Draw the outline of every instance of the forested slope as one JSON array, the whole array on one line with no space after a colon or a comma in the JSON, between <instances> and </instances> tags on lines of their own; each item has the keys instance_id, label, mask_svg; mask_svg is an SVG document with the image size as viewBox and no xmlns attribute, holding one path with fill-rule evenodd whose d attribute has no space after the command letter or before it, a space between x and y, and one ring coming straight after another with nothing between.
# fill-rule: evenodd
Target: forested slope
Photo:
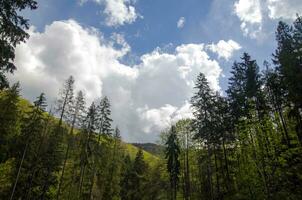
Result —
<instances>
[{"instance_id":1,"label":"forested slope","mask_svg":"<svg viewBox=\"0 0 302 200\"><path fill-rule=\"evenodd\" d=\"M120 196L127 196L140 195L140 190L136 182L141 179L146 185L148 181L146 178L150 172L160 164L159 158L132 145L122 142L117 127L113 132L109 126L106 134L98 133L98 129L92 129L92 124L97 122L92 120L88 114L91 114L92 110L83 118L81 124L70 126L69 120L63 121L44 111L46 104L43 93L33 105L18 95L18 83L10 89L0 93L1 138L0 187L0 199L18 199L20 196L23 199L59 199L106 198L120 198ZM69 109L70 112L77 110ZM110 122L109 118L107 117L107 121Z\"/></svg>"}]
</instances>

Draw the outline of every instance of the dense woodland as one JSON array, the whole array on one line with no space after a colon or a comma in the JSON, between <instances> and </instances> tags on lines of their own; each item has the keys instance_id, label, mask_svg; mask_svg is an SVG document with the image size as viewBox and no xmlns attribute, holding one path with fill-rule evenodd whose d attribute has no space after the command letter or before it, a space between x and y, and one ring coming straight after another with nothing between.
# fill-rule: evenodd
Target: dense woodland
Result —
<instances>
[{"instance_id":1,"label":"dense woodland","mask_svg":"<svg viewBox=\"0 0 302 200\"><path fill-rule=\"evenodd\" d=\"M302 18L298 16L292 25L280 21L276 31L277 48L268 62L259 67L257 63L248 53L244 53L239 61L235 61L232 68L228 89L222 94L211 89L205 76L201 72L196 78L194 93L191 102L194 119L182 119L161 133L160 144L135 144L138 148L123 142L118 127L112 127L112 123L109 99L105 96L90 105L86 105L84 92L74 89L75 80L70 75L63 84L54 106L47 106L44 92L40 94L32 104L20 96L21 86L17 83L9 83L6 74L15 71L14 50L17 44L25 41L28 36L25 31L28 27L28 21L18 14L24 8L37 9L36 2L32 0L12 1L14 0L0 1L0 44L1 48L0 75L0 199L29 199L105 199L137 200L182 199L188 200L253 199L283 199L295 200L302 199L302 47ZM140 148L145 148L149 153Z\"/></svg>"}]
</instances>

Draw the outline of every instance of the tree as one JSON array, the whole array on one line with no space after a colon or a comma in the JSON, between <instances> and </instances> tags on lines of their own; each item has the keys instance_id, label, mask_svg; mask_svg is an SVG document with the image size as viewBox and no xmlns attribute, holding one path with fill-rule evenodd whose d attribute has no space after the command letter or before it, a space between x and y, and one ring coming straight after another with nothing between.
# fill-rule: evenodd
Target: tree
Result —
<instances>
[{"instance_id":1,"label":"tree","mask_svg":"<svg viewBox=\"0 0 302 200\"><path fill-rule=\"evenodd\" d=\"M59 94L59 98L57 101L57 111L59 114L59 121L58 125L60 128L64 119L66 122L70 122L71 120L71 115L72 107L74 99L74 80L73 76L71 76L65 81L64 85Z\"/></svg>"},{"instance_id":2,"label":"tree","mask_svg":"<svg viewBox=\"0 0 302 200\"><path fill-rule=\"evenodd\" d=\"M204 74L200 73L197 78L197 80L194 89L198 90L197 91L191 99L191 103L192 105L194 118L192 122L193 129L195 132L195 137L203 140L209 143L211 139L212 126L210 116L212 115L212 111L211 109L213 106L213 95L208 83L208 82L205 77Z\"/></svg>"},{"instance_id":3,"label":"tree","mask_svg":"<svg viewBox=\"0 0 302 200\"><path fill-rule=\"evenodd\" d=\"M256 101L256 105L259 109L264 103L262 97L261 99L260 90L261 83L260 81L259 68L255 60L252 60L249 54L245 53L241 58L242 62L235 62L233 66L231 71L232 75L229 80L229 87L227 91L230 103L232 115L234 116L234 125L238 122L240 118L248 117L249 101L250 100ZM260 111L259 114L260 116Z\"/></svg>"},{"instance_id":4,"label":"tree","mask_svg":"<svg viewBox=\"0 0 302 200\"><path fill-rule=\"evenodd\" d=\"M277 48L274 55L273 61L277 68L282 78L281 80L286 87L286 96L290 106L290 111L289 115L296 120L296 126L295 124L296 133L299 139L300 143L302 143L302 118L301 114L302 104L302 88L300 83L302 78L302 69L301 71L302 63L302 53L301 49L302 37L302 19L298 16L295 21L293 26L289 26L289 25L283 22L279 22L278 27L276 32Z\"/></svg>"},{"instance_id":5,"label":"tree","mask_svg":"<svg viewBox=\"0 0 302 200\"><path fill-rule=\"evenodd\" d=\"M2 0L0 3L0 50L1 48L0 55L0 89L6 88L9 86L8 81L5 76L5 73L8 72L12 73L17 69L13 62L15 57L15 49L16 45L20 43L25 41L30 35L24 30L29 28L29 20L24 18L20 15L21 11L27 8L32 10L37 8L37 2L34 0Z\"/></svg>"},{"instance_id":6,"label":"tree","mask_svg":"<svg viewBox=\"0 0 302 200\"><path fill-rule=\"evenodd\" d=\"M176 200L177 196L177 189L179 180L180 168L179 170L180 166L179 157L180 151L177 138L175 126L172 126L167 140L166 145L165 153L167 161L167 169L169 173L170 179L171 194L171 198L172 200Z\"/></svg>"},{"instance_id":7,"label":"tree","mask_svg":"<svg viewBox=\"0 0 302 200\"><path fill-rule=\"evenodd\" d=\"M57 195L57 199L59 199L61 188L63 181L64 174L67 160L69 155L70 145L71 147L71 141L73 137L73 133L75 126L79 127L80 124L83 119L83 116L85 112L85 100L82 91L78 91L77 95L74 102L72 101L71 100L72 105L70 105L70 113L71 122L70 127L69 138L67 138L67 146L65 154L64 162L63 164L61 176L60 175L58 190Z\"/></svg>"},{"instance_id":8,"label":"tree","mask_svg":"<svg viewBox=\"0 0 302 200\"><path fill-rule=\"evenodd\" d=\"M28 113L28 117L24 119L24 120L21 133L22 141L26 141L24 145L21 159L20 159L18 168L14 184L10 198L10 200L11 200L15 197L14 196L19 179L21 173L21 169L23 168L24 161L27 155L27 157L31 156L32 158L33 159L27 158L27 166L30 166L30 163L35 161L37 158L34 157L36 147L32 145L37 144L41 138L41 132L43 128L44 120L44 114L46 106L46 102L44 94L42 93L37 99L34 103L34 106L30 109L32 110ZM29 176L31 168L24 170L25 176ZM24 192L24 185L19 188L22 188L20 191L19 195L24 195L23 190Z\"/></svg>"},{"instance_id":9,"label":"tree","mask_svg":"<svg viewBox=\"0 0 302 200\"><path fill-rule=\"evenodd\" d=\"M121 140L120 131L118 127L116 127L114 132L113 143L111 148L111 155L113 156L107 155L107 156L112 158L109 159L110 161L108 172L106 179L108 179L106 181L104 193L103 198L106 199L115 199L119 197L119 189L120 191L119 185L120 177L119 179L119 174L121 170L121 162L120 164L121 156Z\"/></svg>"},{"instance_id":10,"label":"tree","mask_svg":"<svg viewBox=\"0 0 302 200\"><path fill-rule=\"evenodd\" d=\"M12 152L14 152L13 148L13 138L17 135L19 127L19 123L18 123L20 115L19 110L18 104L19 102L19 98L20 86L18 82L8 89L4 91L0 92L0 134L0 163L5 162L8 158L12 157Z\"/></svg>"},{"instance_id":11,"label":"tree","mask_svg":"<svg viewBox=\"0 0 302 200\"><path fill-rule=\"evenodd\" d=\"M176 131L178 135L178 138L180 142L180 149L181 153L180 157L184 157L183 158L183 190L184 199L186 200L190 199L190 189L191 186L190 181L190 154L190 148L192 144L193 135L191 129L191 123L192 121L188 119L184 120L181 120L176 123ZM181 158L179 159L182 160Z\"/></svg>"},{"instance_id":12,"label":"tree","mask_svg":"<svg viewBox=\"0 0 302 200\"><path fill-rule=\"evenodd\" d=\"M145 161L144 162L144 157L142 149L139 149L136 155L131 172L129 179L130 183L129 188L129 196L131 200L140 200L145 199L146 195L144 191L145 180L146 176L147 168L148 167Z\"/></svg>"},{"instance_id":13,"label":"tree","mask_svg":"<svg viewBox=\"0 0 302 200\"><path fill-rule=\"evenodd\" d=\"M121 187L120 196L121 200L131 200L130 198L131 182L130 182L132 167L132 163L129 154L127 154L124 158L121 172L121 176L120 187Z\"/></svg>"},{"instance_id":14,"label":"tree","mask_svg":"<svg viewBox=\"0 0 302 200\"><path fill-rule=\"evenodd\" d=\"M100 103L97 109L98 109L98 115L99 131L100 134L104 134L108 136L110 136L112 135L112 131L111 124L112 120L110 117L111 114L110 105L109 99L105 96L105 97L101 99Z\"/></svg>"},{"instance_id":15,"label":"tree","mask_svg":"<svg viewBox=\"0 0 302 200\"><path fill-rule=\"evenodd\" d=\"M83 122L81 133L80 150L80 160L79 158L80 166L80 172L78 184L78 197L81 198L90 198L91 196L91 192L94 182L95 170L93 170L94 163L93 162L92 152L93 148L92 146L93 134L96 130L96 123L97 119L96 112L96 108L94 102L93 102L89 108L88 111L87 115L84 121Z\"/></svg>"}]
</instances>

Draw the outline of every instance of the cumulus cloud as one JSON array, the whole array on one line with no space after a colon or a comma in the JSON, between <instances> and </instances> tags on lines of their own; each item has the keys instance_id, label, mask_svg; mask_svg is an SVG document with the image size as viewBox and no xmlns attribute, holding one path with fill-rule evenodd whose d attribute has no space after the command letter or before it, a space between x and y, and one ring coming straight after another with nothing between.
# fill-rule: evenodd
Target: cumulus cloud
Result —
<instances>
[{"instance_id":1,"label":"cumulus cloud","mask_svg":"<svg viewBox=\"0 0 302 200\"><path fill-rule=\"evenodd\" d=\"M105 21L107 26L118 26L126 24L130 24L134 22L139 16L136 11L134 4L137 1L131 0L90 0L104 6L104 10L101 12L104 13L106 17ZM88 0L79 0L79 3L82 4L86 3Z\"/></svg>"},{"instance_id":2,"label":"cumulus cloud","mask_svg":"<svg viewBox=\"0 0 302 200\"><path fill-rule=\"evenodd\" d=\"M178 21L177 22L177 28L181 29L182 28L184 27L185 23L185 18L184 17L180 17Z\"/></svg>"},{"instance_id":3,"label":"cumulus cloud","mask_svg":"<svg viewBox=\"0 0 302 200\"><path fill-rule=\"evenodd\" d=\"M240 27L245 36L248 36L252 38L257 38L263 30L263 24L265 20L264 19L276 20L277 19L288 20L292 20L296 18L296 14L302 14L302 4L301 0L237 0L234 4L234 11L238 18L240 19L241 23Z\"/></svg>"},{"instance_id":4,"label":"cumulus cloud","mask_svg":"<svg viewBox=\"0 0 302 200\"><path fill-rule=\"evenodd\" d=\"M302 14L302 4L301 0L268 0L269 17L273 19L281 19L279 18L288 19L294 19L296 18L296 14Z\"/></svg>"},{"instance_id":5,"label":"cumulus cloud","mask_svg":"<svg viewBox=\"0 0 302 200\"><path fill-rule=\"evenodd\" d=\"M16 63L19 67L14 76L10 77L11 81L20 81L24 97L32 100L41 92L45 92L50 102L56 97L58 90L69 75L73 75L76 81L76 90L82 90L86 93L87 101L91 102L107 94L112 104L112 114L115 124L118 124L126 141L155 141L159 132L168 125L180 119L192 116L188 101L192 95L195 79L199 72L203 72L207 77L211 87L215 90L220 90L219 80L222 70L217 61L210 58L206 51L205 44L184 44L176 47L174 53L166 53L158 48L141 56L139 64L132 66L122 64L119 60L131 50L121 34L114 33L111 38L104 38L100 32L93 28L85 28L72 20L66 21L56 21L46 27L42 33L31 28L29 32L31 36L27 43L21 44L16 48Z\"/></svg>"},{"instance_id":6,"label":"cumulus cloud","mask_svg":"<svg viewBox=\"0 0 302 200\"><path fill-rule=\"evenodd\" d=\"M232 56L234 52L242 48L241 47L237 42L236 42L232 40L224 41L225 40L220 40L217 44L213 44L207 45L207 49L208 48L215 53L217 53L219 58L224 58L225 60L229 60Z\"/></svg>"},{"instance_id":7,"label":"cumulus cloud","mask_svg":"<svg viewBox=\"0 0 302 200\"><path fill-rule=\"evenodd\" d=\"M249 35L251 37L256 37L257 33L261 32L262 26L262 16L260 0L240 0L236 2L235 1L234 8L235 12L241 22L241 29L245 35Z\"/></svg>"}]
</instances>

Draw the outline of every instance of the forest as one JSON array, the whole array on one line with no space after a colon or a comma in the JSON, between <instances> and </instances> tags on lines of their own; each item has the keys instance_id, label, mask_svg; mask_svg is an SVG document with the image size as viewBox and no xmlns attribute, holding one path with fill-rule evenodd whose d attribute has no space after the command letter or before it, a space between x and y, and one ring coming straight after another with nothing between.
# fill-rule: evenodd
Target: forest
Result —
<instances>
[{"instance_id":1,"label":"forest","mask_svg":"<svg viewBox=\"0 0 302 200\"><path fill-rule=\"evenodd\" d=\"M302 199L302 45L302 17L298 16L292 25L280 21L275 32L277 48L270 58L260 67L248 53L244 53L239 60L233 63L227 89L224 93L215 91L210 86L204 74L200 73L196 78L194 92L190 102L193 115L193 119L183 119L162 131L158 144L130 144L123 142L119 128L112 126L111 107L110 99L105 96L87 106L84 92L75 90L75 80L71 74L62 85L55 106L48 106L43 92L32 103L20 96L22 86L18 83L9 83L6 75L14 72L17 68L14 63L15 49L20 42L25 42L29 35L25 30L29 28L29 21L20 16L19 11L26 8L37 9L37 3L33 0L14 1L10 0L0 2L0 133L0 200L58 199L65 200L95 199L112 200L223 200L256 199L297 200Z\"/></svg>"}]
</instances>

